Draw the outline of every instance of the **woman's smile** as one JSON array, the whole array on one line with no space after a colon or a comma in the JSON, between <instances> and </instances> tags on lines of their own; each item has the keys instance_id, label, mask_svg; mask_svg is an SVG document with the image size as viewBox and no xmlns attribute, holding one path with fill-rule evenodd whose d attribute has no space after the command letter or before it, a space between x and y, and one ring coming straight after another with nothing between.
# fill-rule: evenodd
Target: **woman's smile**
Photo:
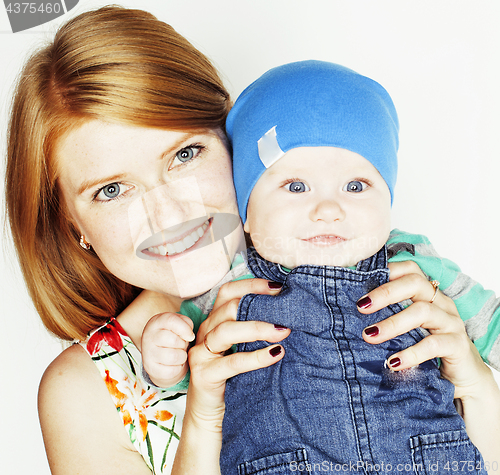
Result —
<instances>
[{"instance_id":1,"label":"woman's smile","mask_svg":"<svg viewBox=\"0 0 500 475\"><path fill-rule=\"evenodd\" d=\"M193 230L187 232L170 240L164 240L160 245L151 245L150 240L159 238L163 240L166 232L162 231L156 234L142 243L138 250L137 255L140 257L146 256L158 259L165 257L167 258L175 256L187 250L193 250L198 243L202 240L203 236L209 236L209 230L213 218L209 218ZM144 248L144 244L149 247Z\"/></svg>"}]
</instances>

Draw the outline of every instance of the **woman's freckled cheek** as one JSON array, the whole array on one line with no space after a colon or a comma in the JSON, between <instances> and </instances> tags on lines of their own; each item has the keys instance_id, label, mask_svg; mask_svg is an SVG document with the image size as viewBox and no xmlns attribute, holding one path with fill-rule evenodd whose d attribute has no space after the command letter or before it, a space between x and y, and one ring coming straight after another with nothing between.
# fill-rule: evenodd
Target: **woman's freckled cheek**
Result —
<instances>
[{"instance_id":1,"label":"woman's freckled cheek","mask_svg":"<svg viewBox=\"0 0 500 475\"><path fill-rule=\"evenodd\" d=\"M232 176L231 166L227 165L219 169L215 169L212 167L204 173L199 181L201 190L200 190L206 206L227 207L232 203L233 212L237 213L236 198Z\"/></svg>"},{"instance_id":2,"label":"woman's freckled cheek","mask_svg":"<svg viewBox=\"0 0 500 475\"><path fill-rule=\"evenodd\" d=\"M86 233L86 238L92 245L95 251L104 263L111 258L115 261L117 256L126 251L133 251L133 242L131 237L129 220L127 210L123 207L117 207L112 204L107 204L93 203L91 206L97 209L85 209L78 213L80 222L84 223L84 229Z\"/></svg>"}]
</instances>

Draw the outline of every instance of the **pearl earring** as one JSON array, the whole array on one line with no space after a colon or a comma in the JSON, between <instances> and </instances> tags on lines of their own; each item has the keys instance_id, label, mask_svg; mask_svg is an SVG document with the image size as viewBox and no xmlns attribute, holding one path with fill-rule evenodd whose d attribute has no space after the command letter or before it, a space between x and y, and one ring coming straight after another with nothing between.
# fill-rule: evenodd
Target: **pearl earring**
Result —
<instances>
[{"instance_id":1,"label":"pearl earring","mask_svg":"<svg viewBox=\"0 0 500 475\"><path fill-rule=\"evenodd\" d=\"M81 235L80 240L80 245L82 248L86 250L90 250L91 248L91 244L87 242L84 235Z\"/></svg>"}]
</instances>

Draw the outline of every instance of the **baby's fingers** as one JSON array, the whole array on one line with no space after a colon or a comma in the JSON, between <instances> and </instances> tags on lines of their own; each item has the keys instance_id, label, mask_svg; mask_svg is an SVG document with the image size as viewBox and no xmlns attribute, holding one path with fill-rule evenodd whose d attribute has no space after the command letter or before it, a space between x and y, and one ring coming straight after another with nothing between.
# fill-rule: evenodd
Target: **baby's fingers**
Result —
<instances>
[{"instance_id":1,"label":"baby's fingers","mask_svg":"<svg viewBox=\"0 0 500 475\"><path fill-rule=\"evenodd\" d=\"M158 362L154 363L162 367L174 367L182 365L187 361L188 355L186 349L172 348L162 348L158 354Z\"/></svg>"},{"instance_id":2,"label":"baby's fingers","mask_svg":"<svg viewBox=\"0 0 500 475\"><path fill-rule=\"evenodd\" d=\"M179 314L168 314L164 319L161 326L159 328L155 338L155 342L158 346L165 347L171 347L180 348L184 347L184 343L193 341L195 338L193 331L193 322L189 317Z\"/></svg>"}]
</instances>

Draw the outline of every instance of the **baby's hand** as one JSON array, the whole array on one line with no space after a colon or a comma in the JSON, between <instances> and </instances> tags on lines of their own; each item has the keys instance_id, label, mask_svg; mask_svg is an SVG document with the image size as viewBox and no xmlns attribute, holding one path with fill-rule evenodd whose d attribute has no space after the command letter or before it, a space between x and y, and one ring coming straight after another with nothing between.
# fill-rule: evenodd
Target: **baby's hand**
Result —
<instances>
[{"instance_id":1,"label":"baby's hand","mask_svg":"<svg viewBox=\"0 0 500 475\"><path fill-rule=\"evenodd\" d=\"M144 368L155 385L162 388L167 388L173 386L182 380L188 371L187 350L189 343L195 339L193 331L193 323L191 319L183 315L172 313L162 313L151 318L145 327L142 335L141 348Z\"/></svg>"}]
</instances>

